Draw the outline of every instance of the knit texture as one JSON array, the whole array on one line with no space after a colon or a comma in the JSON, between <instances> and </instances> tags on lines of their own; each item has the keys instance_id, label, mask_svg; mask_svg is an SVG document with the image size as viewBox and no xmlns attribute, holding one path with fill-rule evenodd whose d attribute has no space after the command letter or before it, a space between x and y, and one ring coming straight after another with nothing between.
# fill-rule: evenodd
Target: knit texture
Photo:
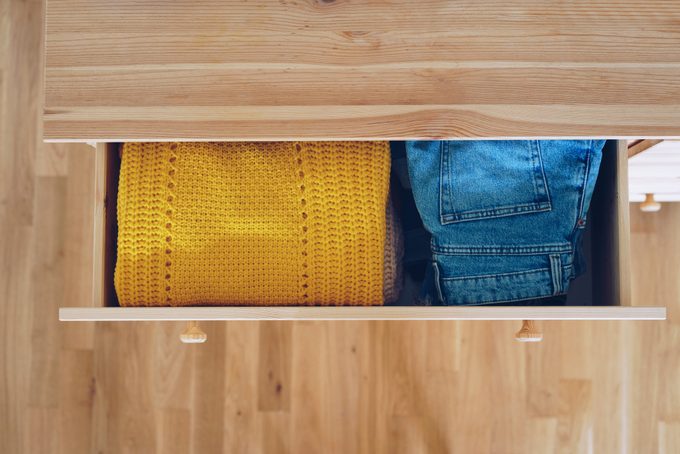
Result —
<instances>
[{"instance_id":1,"label":"knit texture","mask_svg":"<svg viewBox=\"0 0 680 454\"><path fill-rule=\"evenodd\" d=\"M114 281L120 305L129 306L230 305L377 305L383 302L383 275L386 228L385 219L390 167L388 142L278 142L274 143L128 143L123 145L118 197L118 250Z\"/></svg>"},{"instance_id":2,"label":"knit texture","mask_svg":"<svg viewBox=\"0 0 680 454\"><path fill-rule=\"evenodd\" d=\"M386 211L386 235L384 257L384 285L383 292L385 304L393 304L398 300L403 284L403 267L402 263L404 252L404 242L402 226L398 217L393 202L389 196Z\"/></svg>"}]
</instances>

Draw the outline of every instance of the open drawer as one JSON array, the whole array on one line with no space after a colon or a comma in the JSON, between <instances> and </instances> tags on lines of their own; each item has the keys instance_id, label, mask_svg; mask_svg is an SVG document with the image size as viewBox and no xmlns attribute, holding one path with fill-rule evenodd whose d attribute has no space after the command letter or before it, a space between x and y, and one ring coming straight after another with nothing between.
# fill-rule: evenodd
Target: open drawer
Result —
<instances>
[{"instance_id":1,"label":"open drawer","mask_svg":"<svg viewBox=\"0 0 680 454\"><path fill-rule=\"evenodd\" d=\"M591 207L588 240L585 245L588 262L587 273L575 280L570 290L568 303L566 307L509 306L443 307L439 306L301 307L119 307L113 283L113 275L116 257L116 201L120 161L117 143L101 144L97 145L94 262L94 294L92 307L60 308L60 319L66 321L221 320L483 320L657 320L666 318L666 309L662 307L631 307L630 284L629 230L627 176L627 147L625 141L608 141L606 147Z\"/></svg>"}]
</instances>

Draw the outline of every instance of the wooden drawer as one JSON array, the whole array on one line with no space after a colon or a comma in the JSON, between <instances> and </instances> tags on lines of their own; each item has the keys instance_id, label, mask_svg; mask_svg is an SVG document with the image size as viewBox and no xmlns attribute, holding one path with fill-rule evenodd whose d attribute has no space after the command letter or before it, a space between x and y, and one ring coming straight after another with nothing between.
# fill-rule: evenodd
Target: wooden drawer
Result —
<instances>
[{"instance_id":1,"label":"wooden drawer","mask_svg":"<svg viewBox=\"0 0 680 454\"><path fill-rule=\"evenodd\" d=\"M627 186L627 150L625 141L608 141L591 208L586 254L589 262L587 273L575 281L570 290L569 301L574 306L560 307L497 307L493 306L471 307L391 306L373 307L149 307L141 308L119 307L113 284L113 274L116 256L116 205L119 164L118 144L113 143L97 145L96 180L94 297L92 307L60 308L60 319L67 321L206 320L457 320L657 320L666 318L666 309L662 307L631 307L630 283L629 228Z\"/></svg>"}]
</instances>

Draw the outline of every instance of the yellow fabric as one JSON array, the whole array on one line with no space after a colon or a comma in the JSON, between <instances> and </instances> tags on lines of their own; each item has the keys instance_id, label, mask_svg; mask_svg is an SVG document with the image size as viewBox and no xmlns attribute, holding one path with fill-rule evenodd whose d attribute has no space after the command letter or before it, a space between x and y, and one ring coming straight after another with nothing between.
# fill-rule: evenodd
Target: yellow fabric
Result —
<instances>
[{"instance_id":1,"label":"yellow fabric","mask_svg":"<svg viewBox=\"0 0 680 454\"><path fill-rule=\"evenodd\" d=\"M274 143L128 143L123 146L118 197L118 252L114 280L120 304L126 306L191 305L382 305L386 205L389 181L389 142L279 142Z\"/></svg>"}]
</instances>

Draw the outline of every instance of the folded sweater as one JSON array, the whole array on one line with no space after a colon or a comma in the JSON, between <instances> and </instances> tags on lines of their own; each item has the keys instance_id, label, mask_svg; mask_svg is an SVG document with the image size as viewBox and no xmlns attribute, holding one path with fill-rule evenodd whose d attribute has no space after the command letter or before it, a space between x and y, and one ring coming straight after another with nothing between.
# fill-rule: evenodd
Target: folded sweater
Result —
<instances>
[{"instance_id":1,"label":"folded sweater","mask_svg":"<svg viewBox=\"0 0 680 454\"><path fill-rule=\"evenodd\" d=\"M118 251L114 280L119 302L124 306L232 305L377 305L383 302L384 278L383 273L386 230L385 218L390 169L389 146L388 142L279 142L275 143L128 143L123 145L118 197Z\"/></svg>"}]
</instances>

